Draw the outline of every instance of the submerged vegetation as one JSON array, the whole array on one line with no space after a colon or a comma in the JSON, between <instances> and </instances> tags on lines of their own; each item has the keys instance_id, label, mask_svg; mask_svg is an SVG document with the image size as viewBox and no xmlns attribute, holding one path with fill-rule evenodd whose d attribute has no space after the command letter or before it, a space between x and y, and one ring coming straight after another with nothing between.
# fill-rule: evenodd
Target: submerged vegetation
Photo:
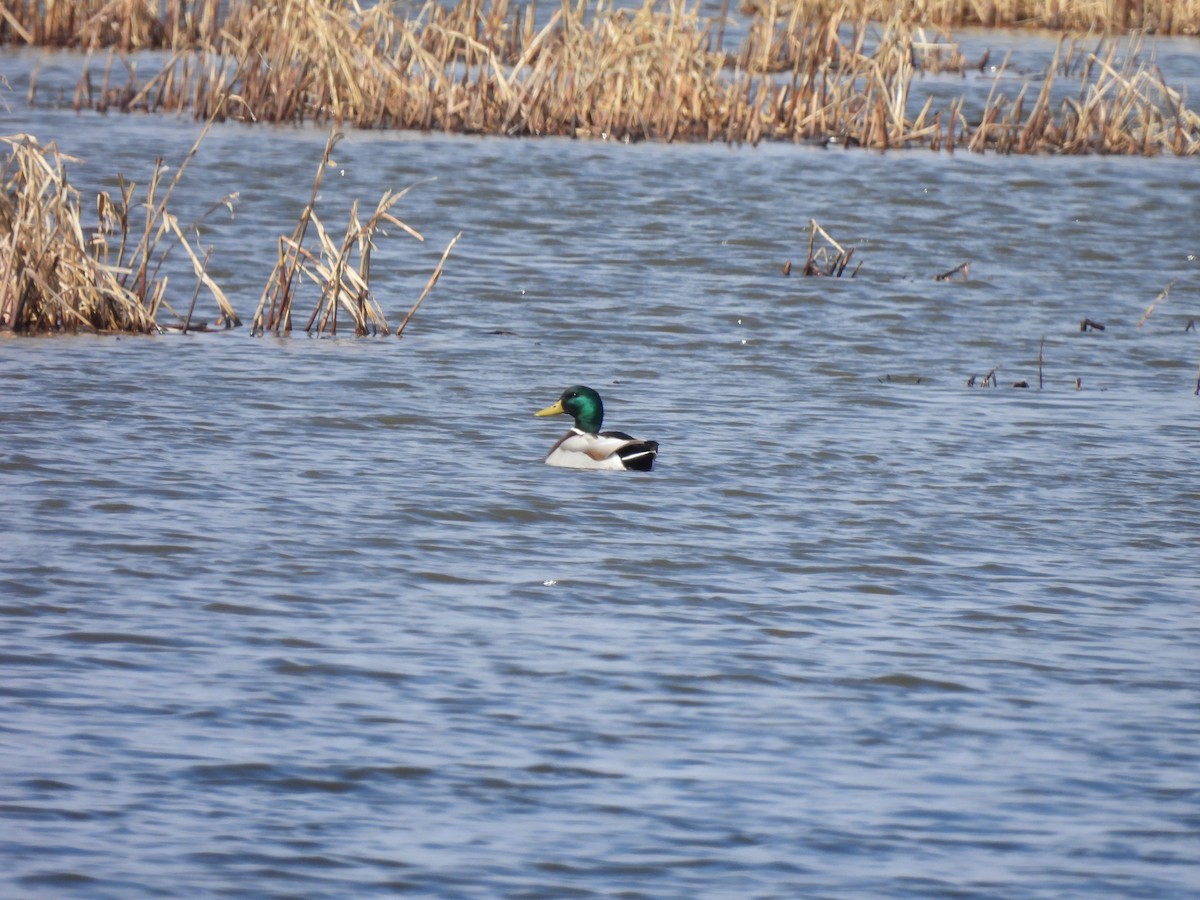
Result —
<instances>
[{"instance_id":1,"label":"submerged vegetation","mask_svg":"<svg viewBox=\"0 0 1200 900\"><path fill-rule=\"evenodd\" d=\"M918 0L897 4L868 0L756 0L736 38L727 28L728 16L703 17L698 6L672 0L623 9L606 2L563 2L547 14L504 0L462 0L451 7L432 2L416 8L388 0L369 5L347 0L280 0L267 4L238 0L172 0L160 3L91 0L80 5L17 3L0 20L0 39L163 54L155 73L108 59L85 71L74 94L76 108L188 112L197 118L224 117L263 122L333 121L340 125L526 136L558 135L637 140L833 142L882 149L913 147L1018 153L1200 154L1200 117L1133 43L1096 37L1093 32L1124 33L1130 28L1167 33L1200 32L1200 0L1075 0L989 2ZM970 63L940 27L971 21L1093 29L1092 38L1063 38L1053 61L1036 77L1011 72L1006 60L995 66L993 88L984 101L923 97L913 86L917 77L984 67L988 58Z\"/></svg>"}]
</instances>

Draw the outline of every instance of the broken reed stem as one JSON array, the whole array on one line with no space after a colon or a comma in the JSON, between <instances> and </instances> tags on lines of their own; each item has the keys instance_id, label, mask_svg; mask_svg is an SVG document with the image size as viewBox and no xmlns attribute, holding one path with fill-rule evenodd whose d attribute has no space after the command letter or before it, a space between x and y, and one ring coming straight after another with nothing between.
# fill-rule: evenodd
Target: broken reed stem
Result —
<instances>
[{"instance_id":1,"label":"broken reed stem","mask_svg":"<svg viewBox=\"0 0 1200 900\"><path fill-rule=\"evenodd\" d=\"M1038 390L1041 391L1044 385L1043 376L1044 347L1045 341L1045 336L1044 333L1041 337L1039 344L1038 359Z\"/></svg>"},{"instance_id":2,"label":"broken reed stem","mask_svg":"<svg viewBox=\"0 0 1200 900\"><path fill-rule=\"evenodd\" d=\"M941 282L950 280L956 275L961 273L963 282L967 280L969 276L969 260L964 262L949 270L935 276L934 280Z\"/></svg>"},{"instance_id":3,"label":"broken reed stem","mask_svg":"<svg viewBox=\"0 0 1200 900\"><path fill-rule=\"evenodd\" d=\"M808 244L805 263L801 274L807 276L842 277L854 253L854 248L846 250L823 228L814 219L810 219ZM815 247L815 240L819 233L829 247ZM851 279L857 274L862 265L861 262L852 273ZM784 275L790 274L790 261L785 267ZM831 256L829 248L836 250L836 254ZM824 268L818 260L824 263Z\"/></svg>"},{"instance_id":4,"label":"broken reed stem","mask_svg":"<svg viewBox=\"0 0 1200 900\"><path fill-rule=\"evenodd\" d=\"M195 308L196 303L203 282L198 277L192 296L187 315L182 326L182 333L187 334ZM202 267L202 271L206 271L212 252L212 248L209 248L205 254Z\"/></svg>"},{"instance_id":5,"label":"broken reed stem","mask_svg":"<svg viewBox=\"0 0 1200 900\"><path fill-rule=\"evenodd\" d=\"M454 237L447 246L443 253L441 258L426 284L424 289L413 306L397 328L396 337L401 337L407 325L430 291L439 279L445 263L452 249L463 234L460 230Z\"/></svg>"},{"instance_id":6,"label":"broken reed stem","mask_svg":"<svg viewBox=\"0 0 1200 900\"><path fill-rule=\"evenodd\" d=\"M314 179L309 199L302 211L290 238L280 238L278 258L262 295L251 324L251 335L261 335L268 331L274 331L277 335L291 331L291 305L295 280L299 270L298 258L316 203L325 170L329 165L333 149L344 136L341 132L330 130ZM285 246L291 251L285 252Z\"/></svg>"},{"instance_id":7,"label":"broken reed stem","mask_svg":"<svg viewBox=\"0 0 1200 900\"><path fill-rule=\"evenodd\" d=\"M1177 280L1173 278L1166 286L1154 299L1146 309L1142 316L1136 326L1140 329L1160 302L1164 301Z\"/></svg>"}]
</instances>

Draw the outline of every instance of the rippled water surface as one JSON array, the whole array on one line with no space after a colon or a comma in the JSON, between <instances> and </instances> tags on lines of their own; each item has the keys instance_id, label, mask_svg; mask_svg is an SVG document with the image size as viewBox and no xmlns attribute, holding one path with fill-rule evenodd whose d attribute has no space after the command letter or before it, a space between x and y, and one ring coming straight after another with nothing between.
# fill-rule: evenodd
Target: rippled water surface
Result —
<instances>
[{"instance_id":1,"label":"rippled water surface","mask_svg":"<svg viewBox=\"0 0 1200 900\"><path fill-rule=\"evenodd\" d=\"M1200 490L1196 475L1200 293L1200 171L1194 161L983 157L350 134L337 150L319 210L337 231L350 204L426 179L396 209L427 241L393 235L379 249L372 282L394 324L412 304L450 237L465 234L404 338L256 339L234 333L0 340L0 894L15 896L365 895L403 891L432 896L818 896L1189 897L1200 891ZM226 126L208 136L175 196L183 220L238 190L237 216L209 220L214 272L248 322L283 234L307 198L323 133ZM31 111L14 102L5 127L59 140L80 188L112 187L116 171L143 182L156 154L178 163L198 132L190 122ZM602 391L609 425L662 442L651 475L566 472L540 464L565 423L531 416L576 381ZM811 217L855 251L856 279L784 278L780 267L803 260ZM967 261L969 280L938 284L932 276ZM1170 293L1139 328L1145 308L1173 281ZM192 286L177 279L174 303L186 307ZM993 368L1001 386L967 388Z\"/></svg>"}]
</instances>

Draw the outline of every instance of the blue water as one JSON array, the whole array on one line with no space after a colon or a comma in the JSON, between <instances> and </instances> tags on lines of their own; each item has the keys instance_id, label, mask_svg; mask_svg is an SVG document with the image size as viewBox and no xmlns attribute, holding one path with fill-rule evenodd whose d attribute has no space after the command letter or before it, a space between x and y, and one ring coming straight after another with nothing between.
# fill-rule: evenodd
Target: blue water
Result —
<instances>
[{"instance_id":1,"label":"blue water","mask_svg":"<svg viewBox=\"0 0 1200 900\"><path fill-rule=\"evenodd\" d=\"M1196 389L1200 173L1190 160L1034 159L349 134L319 208L334 231L348 206L429 177L397 209L425 243L396 234L380 246L372 283L393 325L408 310L453 234L465 235L403 338L251 338L245 333L0 340L0 893L9 896L581 896L1190 897L1200 891L1200 662ZM324 134L227 126L208 136L177 194L181 219L238 190L237 214L206 225L216 275L248 322L283 235L305 201ZM155 154L177 162L198 133L190 122L13 109L9 128L60 140L80 187L144 177ZM583 473L540 464L565 423L531 416L576 381L605 395L607 424L662 443L654 473ZM864 262L856 279L784 278L783 262L802 262L813 217ZM932 280L968 260L967 282ZM175 302L186 306L191 283L174 279ZM996 368L999 387L966 387Z\"/></svg>"}]
</instances>

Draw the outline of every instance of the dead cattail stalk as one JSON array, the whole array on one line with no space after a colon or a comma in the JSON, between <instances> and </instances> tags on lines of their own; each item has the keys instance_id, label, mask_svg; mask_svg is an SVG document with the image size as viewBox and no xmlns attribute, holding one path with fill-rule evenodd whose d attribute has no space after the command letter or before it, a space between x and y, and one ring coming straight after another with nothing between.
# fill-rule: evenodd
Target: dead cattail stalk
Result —
<instances>
[{"instance_id":1,"label":"dead cattail stalk","mask_svg":"<svg viewBox=\"0 0 1200 900\"><path fill-rule=\"evenodd\" d=\"M193 292L188 311L181 330L184 335L188 332L198 296L202 285L201 279L197 279L197 283ZM205 272L212 253L212 247L206 251L201 270Z\"/></svg>"},{"instance_id":2,"label":"dead cattail stalk","mask_svg":"<svg viewBox=\"0 0 1200 900\"><path fill-rule=\"evenodd\" d=\"M967 379L967 388L982 387L998 387L997 374L1000 367L998 366L992 369L981 378L977 375L973 374Z\"/></svg>"},{"instance_id":3,"label":"dead cattail stalk","mask_svg":"<svg viewBox=\"0 0 1200 900\"><path fill-rule=\"evenodd\" d=\"M969 260L964 262L949 270L941 273L935 276L933 280L941 282L948 281L960 274L962 281L966 281L969 276Z\"/></svg>"},{"instance_id":4,"label":"dead cattail stalk","mask_svg":"<svg viewBox=\"0 0 1200 900\"><path fill-rule=\"evenodd\" d=\"M396 333L397 337L401 337L407 325L428 294L439 279L445 263L452 249L462 235L462 232L458 232L446 247L439 262L426 284L424 289L413 306L397 328Z\"/></svg>"},{"instance_id":5,"label":"dead cattail stalk","mask_svg":"<svg viewBox=\"0 0 1200 900\"><path fill-rule=\"evenodd\" d=\"M854 248L845 249L835 240L814 219L810 220L806 259L801 273L806 276L824 276L841 277L847 267L854 252ZM816 238L818 233L828 246L816 246ZM862 263L852 273L851 277L855 277ZM831 254L831 249L837 252Z\"/></svg>"},{"instance_id":6,"label":"dead cattail stalk","mask_svg":"<svg viewBox=\"0 0 1200 900\"><path fill-rule=\"evenodd\" d=\"M1166 286L1154 299L1146 309L1142 316L1137 323L1137 327L1141 328L1157 306L1166 299L1171 289L1176 282L1176 279L1172 279Z\"/></svg>"},{"instance_id":7,"label":"dead cattail stalk","mask_svg":"<svg viewBox=\"0 0 1200 900\"><path fill-rule=\"evenodd\" d=\"M361 220L357 201L352 205L347 226L341 240L335 240L314 210L325 170L332 165L331 155L342 134L330 131L314 180L312 192L291 235L280 237L278 258L261 297L251 325L251 334L261 335L269 331L279 334L290 333L293 311L301 280L309 281L319 288L320 296L304 326L307 333L336 334L340 312L344 311L353 321L356 335L389 334L386 317L370 290L370 272L372 253L385 226L394 226L420 241L422 236L390 212L396 203L417 185L412 185L399 192L385 192L370 217ZM310 231L314 233L319 249L316 253L305 245ZM427 289L431 288L445 261L445 253Z\"/></svg>"},{"instance_id":8,"label":"dead cattail stalk","mask_svg":"<svg viewBox=\"0 0 1200 900\"><path fill-rule=\"evenodd\" d=\"M251 324L251 335L260 335L269 330L277 334L291 332L291 309L294 285L300 270L299 256L311 219L325 171L329 167L332 151L344 135L332 130L327 138L321 160L317 168L309 200L303 209L290 238L281 237L279 257L269 279Z\"/></svg>"},{"instance_id":9,"label":"dead cattail stalk","mask_svg":"<svg viewBox=\"0 0 1200 900\"><path fill-rule=\"evenodd\" d=\"M1043 376L1044 347L1045 341L1045 335L1043 334L1039 342L1038 361L1037 360L1038 374L1038 390L1041 391L1044 385Z\"/></svg>"}]
</instances>

